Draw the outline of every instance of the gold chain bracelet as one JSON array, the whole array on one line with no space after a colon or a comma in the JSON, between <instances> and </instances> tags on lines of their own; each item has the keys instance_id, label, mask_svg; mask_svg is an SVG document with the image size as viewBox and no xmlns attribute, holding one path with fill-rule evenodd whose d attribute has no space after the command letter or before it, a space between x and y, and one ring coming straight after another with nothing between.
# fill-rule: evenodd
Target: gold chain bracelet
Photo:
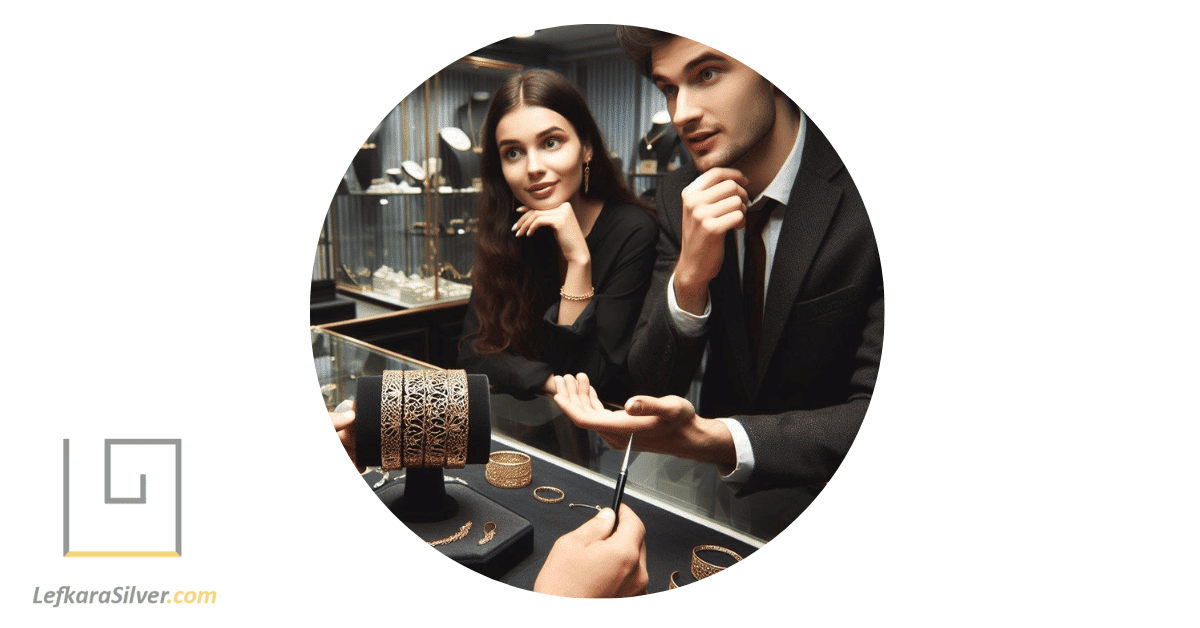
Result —
<instances>
[{"instance_id":1,"label":"gold chain bracelet","mask_svg":"<svg viewBox=\"0 0 1200 628\"><path fill-rule=\"evenodd\" d=\"M567 293L564 288L560 288L560 296L564 299L571 301L585 301L593 298L595 294L594 287L585 294L581 295L575 295Z\"/></svg>"}]
</instances>

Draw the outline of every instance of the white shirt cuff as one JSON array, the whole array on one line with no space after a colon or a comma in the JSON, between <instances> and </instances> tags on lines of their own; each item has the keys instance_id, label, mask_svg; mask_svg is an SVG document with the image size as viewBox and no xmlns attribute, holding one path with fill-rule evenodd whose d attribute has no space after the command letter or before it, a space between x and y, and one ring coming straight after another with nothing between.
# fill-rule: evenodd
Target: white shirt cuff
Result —
<instances>
[{"instance_id":1,"label":"white shirt cuff","mask_svg":"<svg viewBox=\"0 0 1200 628\"><path fill-rule=\"evenodd\" d=\"M717 419L725 424L730 431L735 448L737 463L735 468L728 474L720 475L724 481L737 484L743 484L749 479L754 467L754 457L750 441L741 423L732 419L721 418Z\"/></svg>"},{"instance_id":2,"label":"white shirt cuff","mask_svg":"<svg viewBox=\"0 0 1200 628\"><path fill-rule=\"evenodd\" d=\"M711 311L711 299L709 299L703 314L698 316L684 310L678 305L675 294L672 274L667 286L669 311L676 330L683 336L694 338L703 334Z\"/></svg>"}]
</instances>

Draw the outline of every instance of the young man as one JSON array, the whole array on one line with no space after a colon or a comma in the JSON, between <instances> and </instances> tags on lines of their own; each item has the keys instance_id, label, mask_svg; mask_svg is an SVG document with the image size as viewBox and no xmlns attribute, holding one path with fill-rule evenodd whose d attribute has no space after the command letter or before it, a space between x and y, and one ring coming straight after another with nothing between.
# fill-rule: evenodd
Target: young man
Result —
<instances>
[{"instance_id":1,"label":"young man","mask_svg":"<svg viewBox=\"0 0 1200 628\"><path fill-rule=\"evenodd\" d=\"M614 444L624 444L626 434L637 432L634 448L716 463L741 496L773 487L821 487L840 465L862 421L875 384L883 337L883 286L875 239L860 196L839 157L811 120L775 86L736 59L695 41L650 29L617 27L622 46L666 97L673 125L695 163L665 176L656 197L661 230L653 281L629 353L629 368L643 395L629 400L625 413L608 413L589 399L586 379L564 378L556 398L577 425L602 432ZM707 350L700 401L701 417L686 400L671 395L684 395Z\"/></svg>"}]
</instances>

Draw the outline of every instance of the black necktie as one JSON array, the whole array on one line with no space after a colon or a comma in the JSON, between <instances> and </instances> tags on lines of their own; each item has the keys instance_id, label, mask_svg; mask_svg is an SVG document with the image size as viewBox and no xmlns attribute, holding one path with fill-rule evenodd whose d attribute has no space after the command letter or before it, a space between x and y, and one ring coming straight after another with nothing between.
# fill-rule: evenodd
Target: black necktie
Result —
<instances>
[{"instance_id":1,"label":"black necktie","mask_svg":"<svg viewBox=\"0 0 1200 628\"><path fill-rule=\"evenodd\" d=\"M766 251L762 236L762 232L775 205L774 201L768 199L758 211L747 211L746 216L746 225L744 235L743 281L744 313L750 346L752 361L757 364L762 324L765 293L765 279Z\"/></svg>"}]
</instances>

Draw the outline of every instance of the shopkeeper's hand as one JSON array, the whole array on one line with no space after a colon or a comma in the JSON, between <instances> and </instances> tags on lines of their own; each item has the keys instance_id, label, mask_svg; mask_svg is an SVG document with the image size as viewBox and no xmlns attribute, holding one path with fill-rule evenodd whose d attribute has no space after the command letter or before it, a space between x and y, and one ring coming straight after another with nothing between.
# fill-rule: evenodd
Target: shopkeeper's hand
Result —
<instances>
[{"instance_id":1,"label":"shopkeeper's hand","mask_svg":"<svg viewBox=\"0 0 1200 628\"><path fill-rule=\"evenodd\" d=\"M618 528L612 532L614 513L609 507L575 530L564 535L555 542L534 584L534 591L551 595L581 598L628 597L645 593L649 579L646 565L645 530L643 523L627 505L622 504Z\"/></svg>"},{"instance_id":2,"label":"shopkeeper's hand","mask_svg":"<svg viewBox=\"0 0 1200 628\"><path fill-rule=\"evenodd\" d=\"M657 397L636 396L628 400L623 411L607 410L600 401L586 374L576 376L567 375L556 379L557 391L553 399L577 427L595 431L612 447L624 450L631 434L636 434L633 445L635 450L671 455L698 461L718 464L724 472L736 466L736 452L730 432L723 422L697 416L693 404L678 396Z\"/></svg>"},{"instance_id":3,"label":"shopkeeper's hand","mask_svg":"<svg viewBox=\"0 0 1200 628\"><path fill-rule=\"evenodd\" d=\"M360 473L365 472L365 467L357 466L356 455L355 423L354 401L345 401L334 409L329 415L334 428L347 454Z\"/></svg>"},{"instance_id":4,"label":"shopkeeper's hand","mask_svg":"<svg viewBox=\"0 0 1200 628\"><path fill-rule=\"evenodd\" d=\"M590 253L574 210L570 202L565 202L557 208L538 210L523 206L517 208L517 212L522 214L512 228L516 236L529 236L542 227L548 227L554 230L555 236L564 258L568 263L591 264Z\"/></svg>"}]
</instances>

